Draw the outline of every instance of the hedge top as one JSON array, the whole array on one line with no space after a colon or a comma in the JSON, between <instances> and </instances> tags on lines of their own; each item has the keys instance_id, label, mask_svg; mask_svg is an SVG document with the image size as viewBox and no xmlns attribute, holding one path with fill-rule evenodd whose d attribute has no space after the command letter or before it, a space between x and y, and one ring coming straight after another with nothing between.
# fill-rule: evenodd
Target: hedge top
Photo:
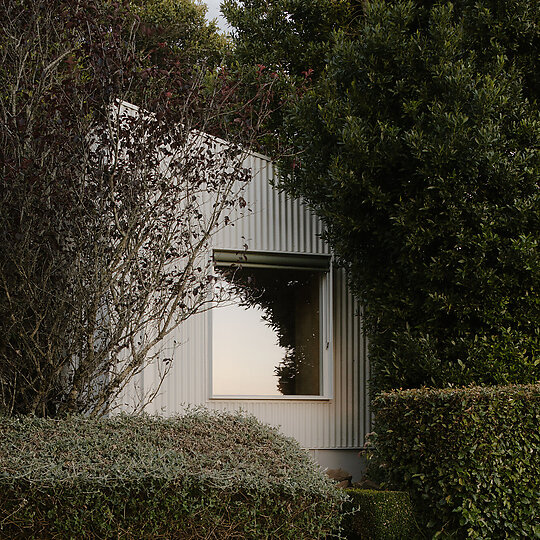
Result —
<instances>
[{"instance_id":1,"label":"hedge top","mask_svg":"<svg viewBox=\"0 0 540 540\"><path fill-rule=\"evenodd\" d=\"M375 397L374 402L375 409L385 406L390 402L398 400L402 403L405 401L414 401L423 400L428 401L451 402L457 399L468 402L490 400L503 397L509 399L513 396L521 398L526 397L532 399L540 399L540 383L536 384L496 386L476 386L443 388L443 389L423 387L418 389L398 389L388 392L382 392Z\"/></svg>"},{"instance_id":2,"label":"hedge top","mask_svg":"<svg viewBox=\"0 0 540 540\"><path fill-rule=\"evenodd\" d=\"M80 417L71 417L61 420L33 418L14 418L0 417L0 484L11 485L24 481L35 484L52 485L88 482L95 486L112 485L145 479L163 479L181 483L191 482L221 489L251 491L277 490L285 494L314 494L335 497L335 487L320 471L315 463L297 442L280 434L276 429L259 423L254 417L194 409L183 416L166 419L148 416L137 417L124 415L97 420Z\"/></svg>"}]
</instances>

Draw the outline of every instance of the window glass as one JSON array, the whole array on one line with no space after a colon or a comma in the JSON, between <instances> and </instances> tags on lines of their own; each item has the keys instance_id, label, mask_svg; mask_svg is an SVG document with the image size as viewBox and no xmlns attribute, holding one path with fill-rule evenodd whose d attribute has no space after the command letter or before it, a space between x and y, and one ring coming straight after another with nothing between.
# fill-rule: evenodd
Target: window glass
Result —
<instances>
[{"instance_id":1,"label":"window glass","mask_svg":"<svg viewBox=\"0 0 540 540\"><path fill-rule=\"evenodd\" d=\"M279 396L284 395L321 395L320 285L324 272L309 270L265 267L251 268L219 269L222 304L213 309L213 365L213 395Z\"/></svg>"}]
</instances>

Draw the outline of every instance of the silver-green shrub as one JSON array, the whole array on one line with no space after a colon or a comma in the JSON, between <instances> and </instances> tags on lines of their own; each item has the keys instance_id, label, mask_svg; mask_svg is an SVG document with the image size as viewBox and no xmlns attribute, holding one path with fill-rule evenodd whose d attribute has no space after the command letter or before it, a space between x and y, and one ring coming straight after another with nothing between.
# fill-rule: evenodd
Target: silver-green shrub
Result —
<instances>
[{"instance_id":1,"label":"silver-green shrub","mask_svg":"<svg viewBox=\"0 0 540 540\"><path fill-rule=\"evenodd\" d=\"M0 538L217 538L222 539L233 538L323 538L337 528L343 496L321 472L309 455L293 440L282 435L275 429L260 423L253 417L196 410L183 416L168 419L146 416L135 417L125 415L99 420L77 417L58 420L31 418L0 418Z\"/></svg>"}]
</instances>

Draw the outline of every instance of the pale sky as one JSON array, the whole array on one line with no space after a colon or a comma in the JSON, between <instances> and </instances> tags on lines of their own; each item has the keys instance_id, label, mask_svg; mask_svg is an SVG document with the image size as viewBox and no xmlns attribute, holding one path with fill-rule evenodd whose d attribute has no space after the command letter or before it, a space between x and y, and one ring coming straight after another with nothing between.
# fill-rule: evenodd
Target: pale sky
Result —
<instances>
[{"instance_id":1,"label":"pale sky","mask_svg":"<svg viewBox=\"0 0 540 540\"><path fill-rule=\"evenodd\" d=\"M220 29L224 31L229 31L225 20L220 13L219 9L220 5L220 0L204 0L208 7L207 15L206 16L208 20L217 19L217 22Z\"/></svg>"},{"instance_id":2,"label":"pale sky","mask_svg":"<svg viewBox=\"0 0 540 540\"><path fill-rule=\"evenodd\" d=\"M233 304L216 307L212 310L212 332L213 336L212 351L213 391L214 395L243 395L276 396L281 395L277 388L278 379L274 371L288 351L279 346L277 334L260 317L264 314L260 308L254 306L247 309Z\"/></svg>"}]
</instances>

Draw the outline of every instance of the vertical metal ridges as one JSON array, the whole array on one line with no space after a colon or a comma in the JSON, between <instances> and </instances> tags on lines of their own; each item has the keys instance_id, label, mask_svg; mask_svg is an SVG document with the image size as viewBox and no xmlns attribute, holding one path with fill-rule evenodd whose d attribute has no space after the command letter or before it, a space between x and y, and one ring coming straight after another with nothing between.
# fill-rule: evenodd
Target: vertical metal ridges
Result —
<instances>
[{"instance_id":1,"label":"vertical metal ridges","mask_svg":"<svg viewBox=\"0 0 540 540\"><path fill-rule=\"evenodd\" d=\"M297 439L303 447L314 449L357 448L363 446L370 420L367 386L369 371L366 340L362 330L360 308L349 293L344 272L334 268L333 283L333 356L334 386L332 399L325 401L303 400L209 400L209 319L211 311L191 318L169 337L164 346L170 349L166 354L174 359L169 372L152 403L146 408L147 412L168 415L182 412L189 405L203 405L212 409L231 410L243 410L254 415L262 421L280 427L282 432ZM258 155L249 155L245 160L253 172L253 178L243 195L248 204L233 226L226 226L215 235L214 248L242 250L246 243L251 250L313 254L330 254L329 248L321 241L322 223L299 201L290 199L270 185L275 169L270 161ZM141 395L158 384L160 371L157 365L147 367L128 387L119 401L123 409L130 410Z\"/></svg>"}]
</instances>

